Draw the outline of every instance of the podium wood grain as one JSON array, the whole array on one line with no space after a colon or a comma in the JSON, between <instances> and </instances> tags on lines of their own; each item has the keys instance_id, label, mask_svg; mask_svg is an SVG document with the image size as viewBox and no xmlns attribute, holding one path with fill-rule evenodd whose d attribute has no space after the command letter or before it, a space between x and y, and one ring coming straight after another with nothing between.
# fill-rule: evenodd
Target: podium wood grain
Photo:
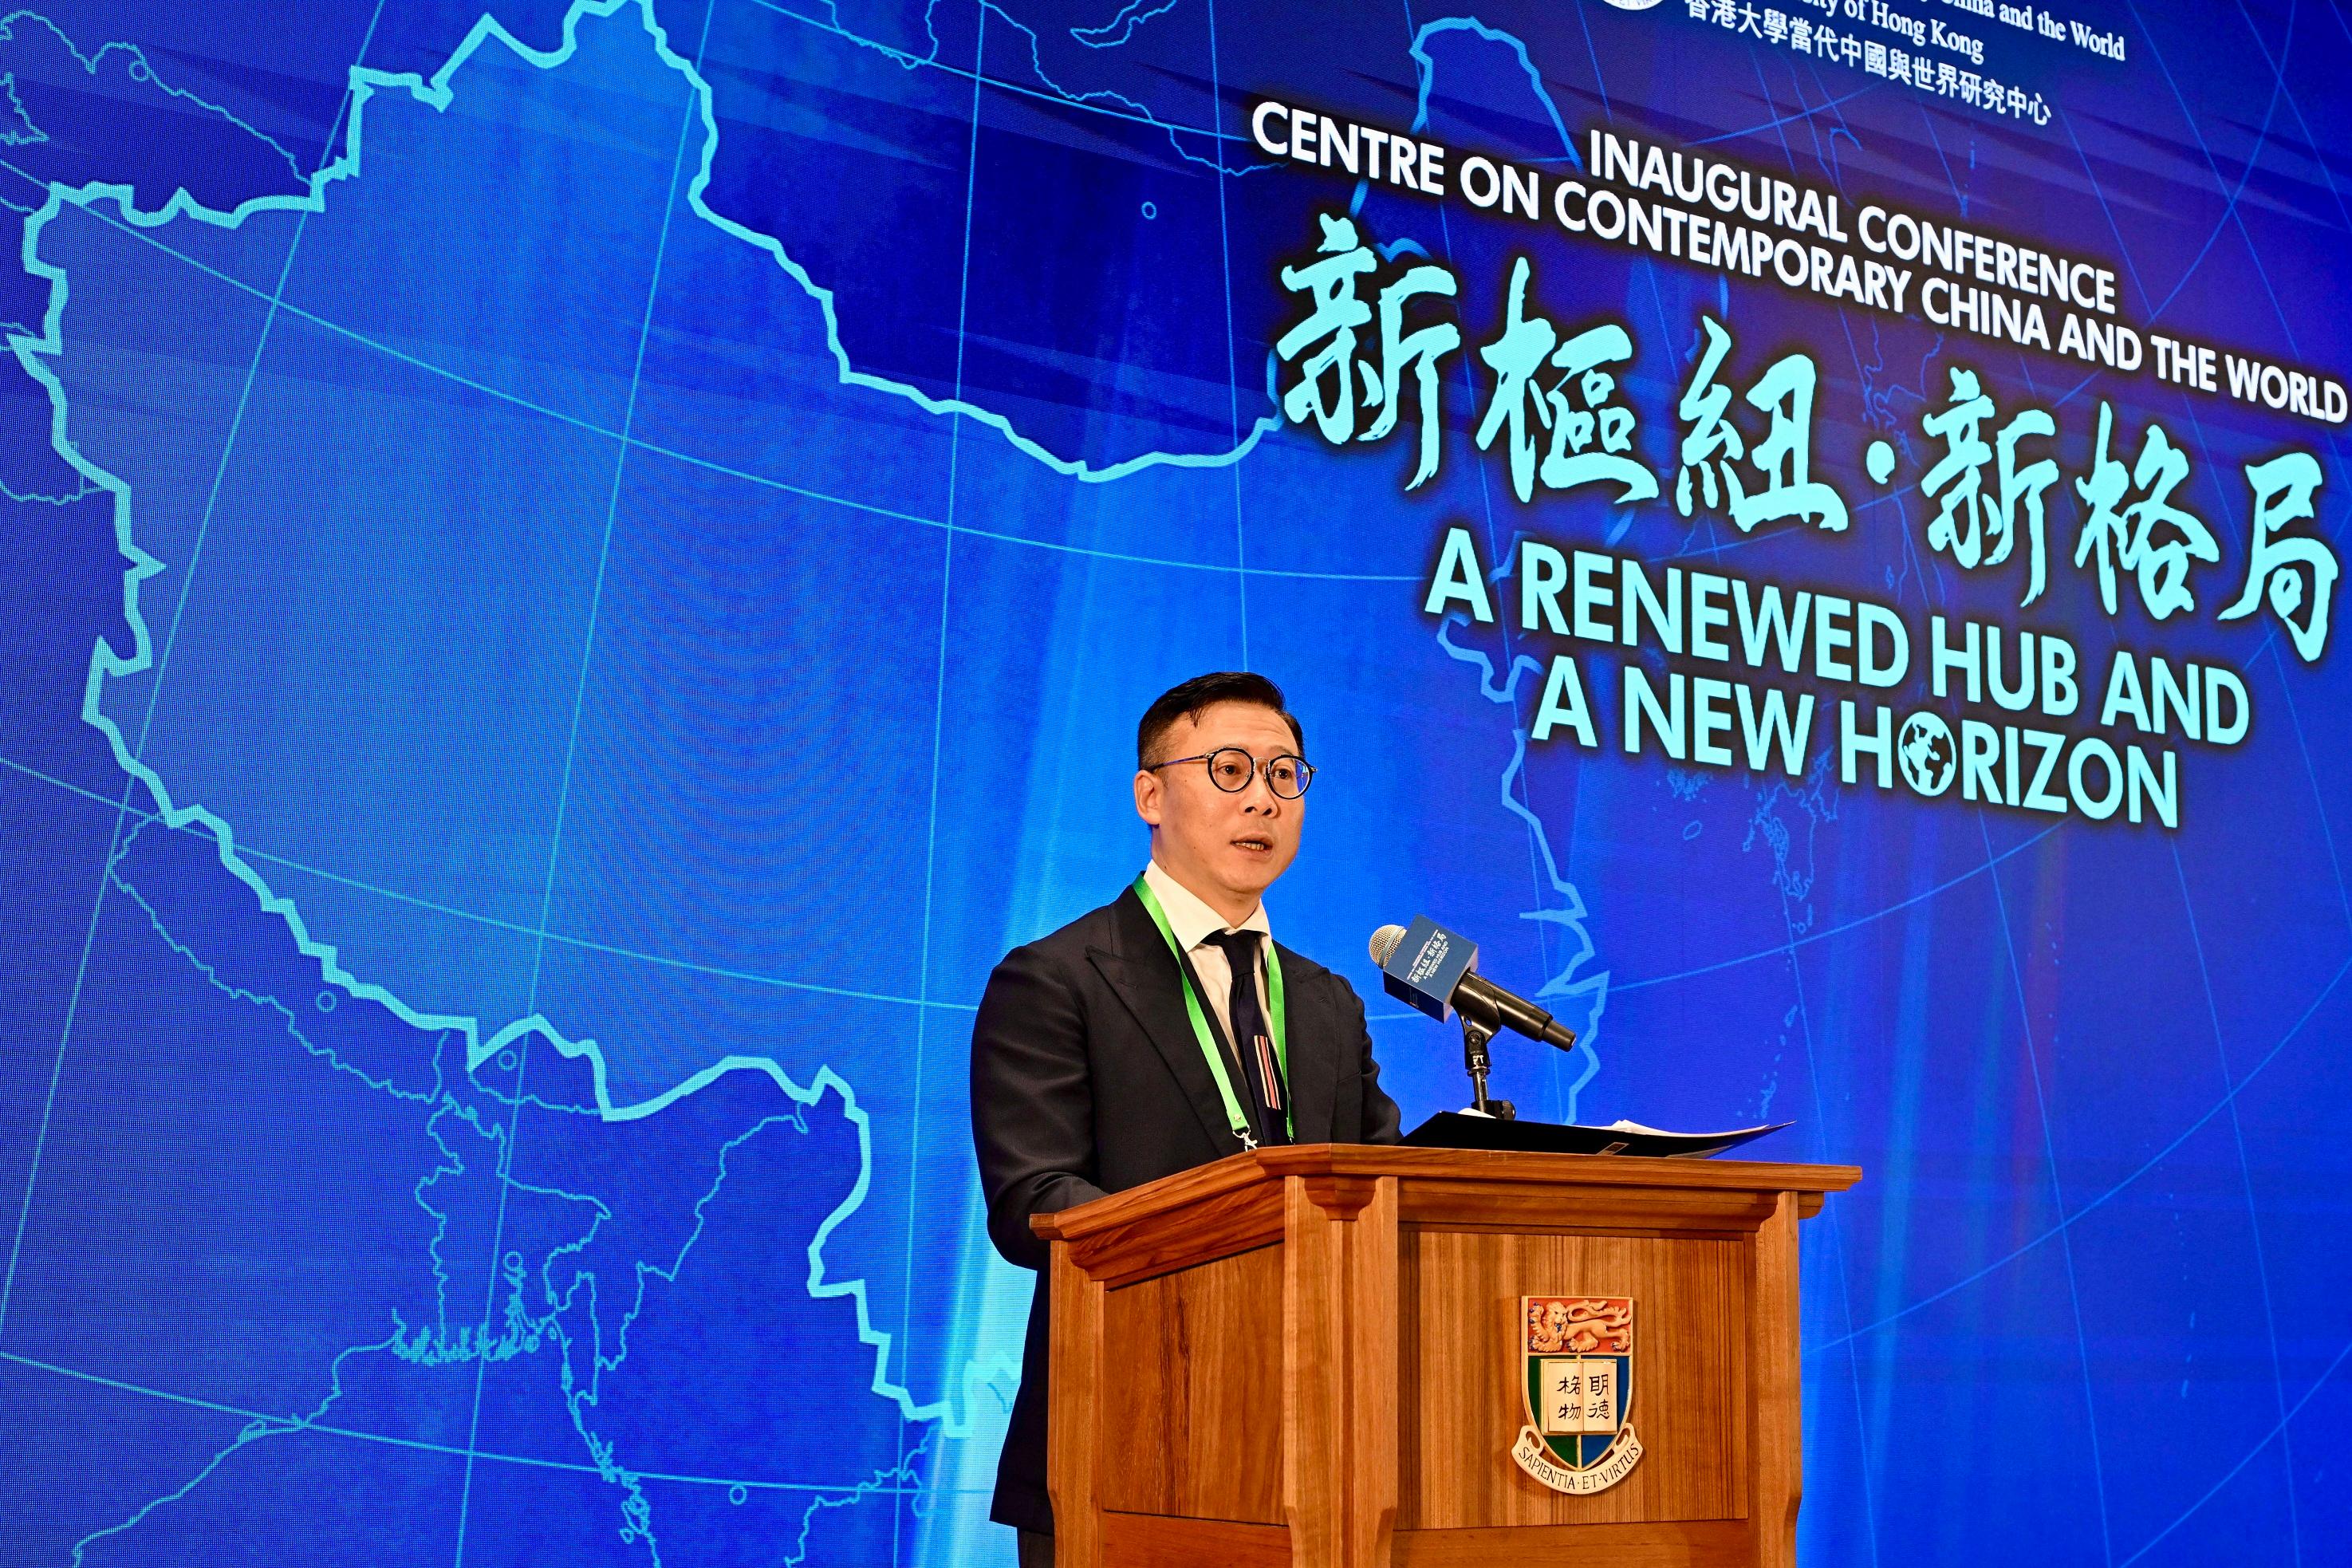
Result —
<instances>
[{"instance_id":1,"label":"podium wood grain","mask_svg":"<svg viewBox=\"0 0 2352 1568\"><path fill-rule=\"evenodd\" d=\"M1272 1524L1284 1522L1282 1423L1284 1251L1266 1245L1244 1253L1108 1290L1104 1310L1104 1342L1118 1348L1116 1373L1102 1384L1102 1506L1126 1512Z\"/></svg>"},{"instance_id":2,"label":"podium wood grain","mask_svg":"<svg viewBox=\"0 0 2352 1568\"><path fill-rule=\"evenodd\" d=\"M1049 1469L1061 1568L1289 1563L1326 1568L1556 1563L1788 1567L1792 1562L1801 1458L1796 1273L1797 1223L1860 1174L1841 1167L1318 1146L1250 1152L1031 1223L1052 1244L1053 1370ZM1646 1454L1622 1483L1590 1497L1562 1495L1524 1475L1508 1453L1525 1422L1520 1296L1620 1295L1635 1300L1631 1419Z\"/></svg>"},{"instance_id":3,"label":"podium wood grain","mask_svg":"<svg viewBox=\"0 0 2352 1568\"><path fill-rule=\"evenodd\" d=\"M1735 1241L1576 1236L1516 1236L1410 1227L1405 1236L1403 1405L1418 1414L1401 1433L1402 1525L1415 1529L1745 1518L1746 1432L1738 1415L1742 1359L1738 1326L1746 1317L1743 1247ZM1631 1422L1648 1452L1624 1481L1591 1497L1570 1497L1539 1484L1507 1458L1507 1440L1528 1425L1521 1383L1520 1295L1623 1295L1634 1299Z\"/></svg>"}]
</instances>

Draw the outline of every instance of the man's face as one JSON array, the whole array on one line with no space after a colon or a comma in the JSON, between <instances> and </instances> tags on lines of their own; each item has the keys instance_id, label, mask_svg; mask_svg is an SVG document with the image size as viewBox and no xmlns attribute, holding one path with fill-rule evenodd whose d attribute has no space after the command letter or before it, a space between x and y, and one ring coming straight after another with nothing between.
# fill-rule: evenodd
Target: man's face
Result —
<instances>
[{"instance_id":1,"label":"man's face","mask_svg":"<svg viewBox=\"0 0 2352 1568\"><path fill-rule=\"evenodd\" d=\"M1171 875L1234 920L1244 919L1265 889L1286 869L1297 849L1306 803L1276 796L1260 771L1238 792L1224 792L1213 784L1205 763L1194 761L1135 774L1137 813L1152 826L1154 856ZM1272 709L1242 702L1221 702L1204 709L1196 720L1180 719L1162 737L1151 760L1197 756L1226 747L1239 747L1259 762L1298 751L1287 723Z\"/></svg>"}]
</instances>

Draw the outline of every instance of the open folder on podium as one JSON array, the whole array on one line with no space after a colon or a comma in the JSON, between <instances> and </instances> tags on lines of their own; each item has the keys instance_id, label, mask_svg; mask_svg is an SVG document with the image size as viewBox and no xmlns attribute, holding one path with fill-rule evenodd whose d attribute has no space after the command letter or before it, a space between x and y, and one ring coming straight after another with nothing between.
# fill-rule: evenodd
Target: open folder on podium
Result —
<instances>
[{"instance_id":1,"label":"open folder on podium","mask_svg":"<svg viewBox=\"0 0 2352 1568\"><path fill-rule=\"evenodd\" d=\"M1440 1112L1406 1134L1402 1142L1410 1147L1582 1154L1622 1154L1633 1157L1696 1158L1712 1156L1792 1125L1790 1121L1715 1132L1677 1132L1622 1120L1605 1126L1559 1124L1506 1119L1472 1112Z\"/></svg>"},{"instance_id":2,"label":"open folder on podium","mask_svg":"<svg viewBox=\"0 0 2352 1568\"><path fill-rule=\"evenodd\" d=\"M1797 1241L1798 1223L1861 1175L1853 1167L1435 1148L1310 1145L1252 1151L1030 1222L1050 1244L1051 1381L1049 1470L1059 1567L1393 1568L1479 1564L1792 1565L1801 1465Z\"/></svg>"}]
</instances>

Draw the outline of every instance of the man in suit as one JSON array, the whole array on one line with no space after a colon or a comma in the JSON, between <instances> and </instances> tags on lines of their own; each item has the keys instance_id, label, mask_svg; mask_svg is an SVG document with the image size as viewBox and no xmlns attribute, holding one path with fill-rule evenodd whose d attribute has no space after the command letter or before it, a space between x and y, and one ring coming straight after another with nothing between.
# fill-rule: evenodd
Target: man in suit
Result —
<instances>
[{"instance_id":1,"label":"man in suit","mask_svg":"<svg viewBox=\"0 0 2352 1568\"><path fill-rule=\"evenodd\" d=\"M992 1240L1010 1262L1043 1271L1049 1254L1027 1221L1250 1148L1288 1142L1396 1142L1399 1108L1380 1087L1362 1005L1346 980L1273 940L1261 897L1296 856L1313 768L1304 761L1303 730L1273 682L1253 673L1222 672L1189 679L1155 700L1139 724L1134 806L1150 830L1150 863L1118 900L1007 955L992 974L974 1024L971 1071L972 1126ZM1048 1294L1041 1271L991 1516L1019 1530L1022 1568L1051 1568L1053 1520L1046 1488Z\"/></svg>"}]
</instances>

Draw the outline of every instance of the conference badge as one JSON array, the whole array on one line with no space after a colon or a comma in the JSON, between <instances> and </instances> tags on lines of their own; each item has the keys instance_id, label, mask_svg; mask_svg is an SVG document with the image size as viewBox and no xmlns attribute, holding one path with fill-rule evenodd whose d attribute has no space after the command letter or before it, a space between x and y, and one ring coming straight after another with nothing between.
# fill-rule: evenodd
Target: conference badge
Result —
<instances>
[{"instance_id":1,"label":"conference badge","mask_svg":"<svg viewBox=\"0 0 2352 1568\"><path fill-rule=\"evenodd\" d=\"M1631 1422L1633 1390L1633 1300L1625 1298L1523 1297L1520 1300L1523 1346L1521 1377L1528 1422L1510 1452L1514 1461L1530 1477L1552 1489L1573 1495L1596 1494L1622 1481L1643 1457L1643 1449Z\"/></svg>"}]
</instances>

